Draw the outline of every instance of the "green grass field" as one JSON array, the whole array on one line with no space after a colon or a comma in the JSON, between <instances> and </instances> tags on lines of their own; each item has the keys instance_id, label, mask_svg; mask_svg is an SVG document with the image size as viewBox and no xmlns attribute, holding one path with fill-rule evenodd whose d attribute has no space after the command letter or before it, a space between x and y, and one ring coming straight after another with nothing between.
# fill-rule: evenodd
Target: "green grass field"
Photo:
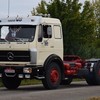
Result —
<instances>
[{"instance_id":1,"label":"green grass field","mask_svg":"<svg viewBox=\"0 0 100 100\"><path fill-rule=\"evenodd\" d=\"M30 85L41 84L41 81L33 79L31 80L27 79L23 79L25 80L22 80L21 85Z\"/></svg>"},{"instance_id":2,"label":"green grass field","mask_svg":"<svg viewBox=\"0 0 100 100\"><path fill-rule=\"evenodd\" d=\"M100 97L93 97L88 100L100 100Z\"/></svg>"}]
</instances>

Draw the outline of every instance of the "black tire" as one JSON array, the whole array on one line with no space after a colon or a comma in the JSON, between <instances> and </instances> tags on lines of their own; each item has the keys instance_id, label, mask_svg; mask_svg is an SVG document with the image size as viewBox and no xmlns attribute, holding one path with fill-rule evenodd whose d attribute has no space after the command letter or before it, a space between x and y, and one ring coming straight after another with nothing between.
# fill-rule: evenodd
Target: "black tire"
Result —
<instances>
[{"instance_id":1,"label":"black tire","mask_svg":"<svg viewBox=\"0 0 100 100\"><path fill-rule=\"evenodd\" d=\"M21 79L19 79L16 77L6 77L4 74L2 80L2 81L4 85L7 89L12 90L17 89L21 82Z\"/></svg>"},{"instance_id":2,"label":"black tire","mask_svg":"<svg viewBox=\"0 0 100 100\"><path fill-rule=\"evenodd\" d=\"M87 85L96 85L97 83L95 77L94 72L89 72L85 79L87 80L85 81L89 84Z\"/></svg>"},{"instance_id":3,"label":"black tire","mask_svg":"<svg viewBox=\"0 0 100 100\"><path fill-rule=\"evenodd\" d=\"M42 82L45 88L48 89L55 89L59 87L61 80L61 73L60 68L58 64L54 62L50 62L52 63L50 65L49 63L45 70L45 79L42 80Z\"/></svg>"},{"instance_id":4,"label":"black tire","mask_svg":"<svg viewBox=\"0 0 100 100\"><path fill-rule=\"evenodd\" d=\"M95 78L97 86L98 85L100 85L100 61L98 61L98 62L94 68Z\"/></svg>"},{"instance_id":5,"label":"black tire","mask_svg":"<svg viewBox=\"0 0 100 100\"><path fill-rule=\"evenodd\" d=\"M86 78L87 83L90 85L100 85L100 61L98 61L95 65L93 69L93 72L89 72Z\"/></svg>"},{"instance_id":6,"label":"black tire","mask_svg":"<svg viewBox=\"0 0 100 100\"><path fill-rule=\"evenodd\" d=\"M73 79L74 78L69 78L66 80L62 80L61 85L70 85Z\"/></svg>"}]
</instances>

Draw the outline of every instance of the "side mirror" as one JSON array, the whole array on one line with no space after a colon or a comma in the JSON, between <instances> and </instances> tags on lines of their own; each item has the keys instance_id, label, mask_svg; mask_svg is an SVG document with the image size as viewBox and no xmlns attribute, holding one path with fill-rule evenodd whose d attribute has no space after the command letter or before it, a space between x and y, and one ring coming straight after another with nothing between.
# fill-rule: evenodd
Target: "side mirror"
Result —
<instances>
[{"instance_id":1,"label":"side mirror","mask_svg":"<svg viewBox=\"0 0 100 100\"><path fill-rule=\"evenodd\" d=\"M51 36L52 34L52 29L53 28L49 27L48 26L47 31L48 36Z\"/></svg>"}]
</instances>

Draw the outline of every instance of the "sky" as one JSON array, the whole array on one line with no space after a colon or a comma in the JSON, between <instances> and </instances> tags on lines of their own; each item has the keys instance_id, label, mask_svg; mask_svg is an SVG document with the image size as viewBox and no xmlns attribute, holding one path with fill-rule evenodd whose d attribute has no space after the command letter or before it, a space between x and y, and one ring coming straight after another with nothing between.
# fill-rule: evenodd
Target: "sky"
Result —
<instances>
[{"instance_id":1,"label":"sky","mask_svg":"<svg viewBox=\"0 0 100 100\"><path fill-rule=\"evenodd\" d=\"M12 16L18 16L16 15L21 16L26 16L31 15L31 12L34 6L34 9L38 4L39 3L42 1L40 0L0 0L0 18L5 17L9 16L7 15ZM10 2L9 7L9 15L8 12L8 1ZM86 0L80 0L81 4L82 3ZM49 2L51 0L46 0L46 2Z\"/></svg>"}]
</instances>

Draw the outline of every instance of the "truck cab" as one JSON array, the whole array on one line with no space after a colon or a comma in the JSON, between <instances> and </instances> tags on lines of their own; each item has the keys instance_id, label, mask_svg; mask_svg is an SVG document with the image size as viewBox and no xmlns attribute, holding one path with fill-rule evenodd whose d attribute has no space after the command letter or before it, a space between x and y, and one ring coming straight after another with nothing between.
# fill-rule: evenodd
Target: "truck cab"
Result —
<instances>
[{"instance_id":1,"label":"truck cab","mask_svg":"<svg viewBox=\"0 0 100 100\"><path fill-rule=\"evenodd\" d=\"M40 79L42 80L45 87L49 89L54 88L56 88L59 83L60 83L61 79L64 76L60 73L63 73L63 41L62 28L61 23L59 19L45 17L39 16L33 16L24 18L20 17L16 16L18 17L9 18L11 17L0 19L0 77L1 77L4 84L8 89L13 89L17 88L20 84L21 80L25 78L29 79L34 78ZM46 79L48 77L51 79ZM48 71L49 69L49 73Z\"/></svg>"},{"instance_id":2,"label":"truck cab","mask_svg":"<svg viewBox=\"0 0 100 100\"><path fill-rule=\"evenodd\" d=\"M0 47L0 52L2 55L1 59L0 60L0 64L16 64L20 65L21 64L26 65L24 64L36 65L43 65L45 61L49 56L53 54L58 55L62 60L63 56L63 40L61 24L59 20L58 19L48 18L44 18L40 16L33 16L35 17L19 18L8 18L0 20L0 43L1 49ZM12 59L11 57L10 59L9 55L13 55ZM15 54L13 53L14 51L15 53ZM5 54L6 52L6 56ZM2 53L3 52L5 53Z\"/></svg>"}]
</instances>

